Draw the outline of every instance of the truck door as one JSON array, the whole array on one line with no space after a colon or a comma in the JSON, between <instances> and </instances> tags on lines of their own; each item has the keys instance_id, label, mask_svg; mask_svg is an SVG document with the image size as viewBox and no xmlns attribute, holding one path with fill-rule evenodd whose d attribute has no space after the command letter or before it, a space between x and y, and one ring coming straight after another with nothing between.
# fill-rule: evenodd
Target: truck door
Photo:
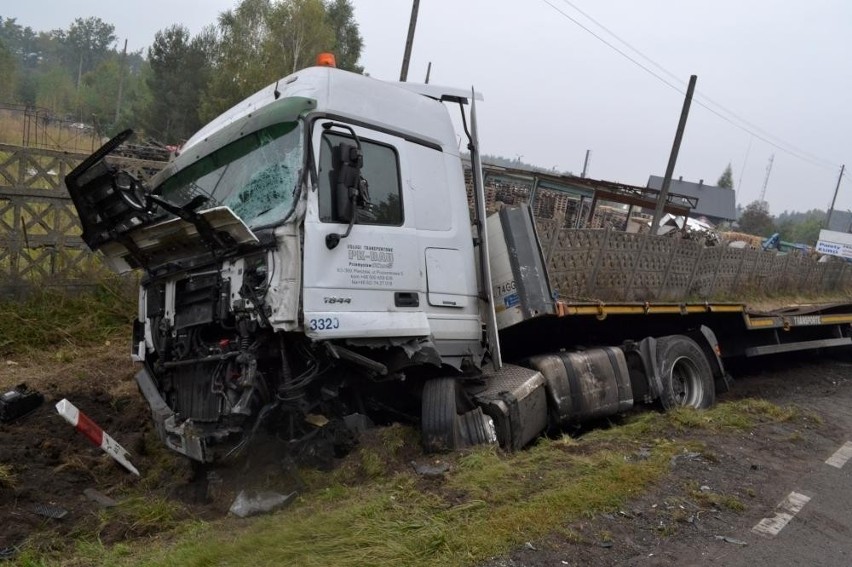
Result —
<instances>
[{"instance_id":1,"label":"truck door","mask_svg":"<svg viewBox=\"0 0 852 567\"><path fill-rule=\"evenodd\" d=\"M362 127L340 125L323 128L329 121L321 120L314 123L313 146L318 179L309 195L305 221L303 306L305 333L314 338L429 336L431 327L421 305L425 303L425 277L419 264L422 253L413 220L415 215L406 207L411 201L402 182L406 161L404 140L396 136ZM363 157L361 176L367 181L369 204L356 210L355 222L349 235L343 238L349 224L338 211L336 192L335 147L341 144L357 145L353 133L357 135ZM341 234L338 244L332 246L326 237Z\"/></svg>"}]
</instances>

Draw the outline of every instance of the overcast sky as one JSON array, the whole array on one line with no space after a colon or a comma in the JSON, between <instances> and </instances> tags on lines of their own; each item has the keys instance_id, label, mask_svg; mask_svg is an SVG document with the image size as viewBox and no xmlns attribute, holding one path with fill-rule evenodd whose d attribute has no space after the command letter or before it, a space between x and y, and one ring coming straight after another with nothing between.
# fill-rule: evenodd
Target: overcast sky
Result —
<instances>
[{"instance_id":1,"label":"overcast sky","mask_svg":"<svg viewBox=\"0 0 852 567\"><path fill-rule=\"evenodd\" d=\"M479 108L482 151L579 174L587 148L592 152L588 176L644 186L650 174L664 175L684 95L629 61L569 20L569 15L683 91L690 74L698 75L696 98L755 134L744 131L694 102L674 176L714 184L728 163L732 163L739 204L757 200L763 185L770 156L775 155L766 195L773 213L829 207L841 163L852 165L852 64L852 3L847 0L778 1L774 0L717 0L710 2L666 0L422 0L408 80L423 82L428 62L433 62L431 83L478 88L486 98ZM117 35L134 50L150 46L156 31L179 22L195 33L237 2L233 0L1 0L0 14L40 30L67 27L75 17L98 16L116 26ZM411 9L411 0L352 0L365 44L361 62L373 77L397 81ZM575 10L575 6L676 77L671 78ZM845 175L836 207L841 210L852 209L852 183ZM761 138L769 139L796 154L774 147Z\"/></svg>"}]
</instances>

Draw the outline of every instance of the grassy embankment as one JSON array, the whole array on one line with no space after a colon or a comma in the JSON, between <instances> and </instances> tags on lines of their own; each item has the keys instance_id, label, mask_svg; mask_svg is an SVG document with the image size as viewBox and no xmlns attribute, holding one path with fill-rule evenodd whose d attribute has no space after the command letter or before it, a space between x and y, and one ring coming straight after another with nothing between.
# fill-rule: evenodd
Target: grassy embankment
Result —
<instances>
[{"instance_id":1,"label":"grassy embankment","mask_svg":"<svg viewBox=\"0 0 852 567\"><path fill-rule=\"evenodd\" d=\"M52 353L59 358L73 358L85 347L102 344L109 339L121 339L123 345L129 338L132 321L136 314L135 280L131 281L114 276L98 274L99 281L91 290L73 294L64 293L61 289L42 288L34 289L25 298L0 300L0 357L34 356Z\"/></svg>"},{"instance_id":2,"label":"grassy embankment","mask_svg":"<svg viewBox=\"0 0 852 567\"><path fill-rule=\"evenodd\" d=\"M444 479L423 479L407 465L412 455L425 460L414 448L418 435L411 428L396 426L379 430L371 441L342 461L333 472L301 471L306 487L293 507L265 517L246 520L227 518L205 522L193 517L177 502L148 496L146 481L120 495L120 507L102 512L71 540L44 545L36 539L17 559L19 565L281 565L472 565L546 535L556 534L574 542L583 538L568 527L572 521L615 510L669 474L672 457L684 451L707 451L702 443L686 440L690 431L725 433L751 430L760 424L812 419L791 408L781 408L759 399L723 403L703 413L685 409L665 414L647 412L630 416L617 426L592 432L580 438L543 439L530 449L512 455L488 446L442 458L451 465ZM69 357L79 356L88 347L117 336L125 337L136 305L121 288L102 284L94 294L69 298L42 291L23 303L0 303L0 353L7 356L66 348ZM691 492L697 505L741 511L745 505L732 495ZM128 537L123 543L104 545L101 530L113 529L123 525ZM0 487L13 487L16 479L0 467Z\"/></svg>"},{"instance_id":3,"label":"grassy embankment","mask_svg":"<svg viewBox=\"0 0 852 567\"><path fill-rule=\"evenodd\" d=\"M207 523L191 522L180 525L170 535L148 541L123 544L107 549L85 543L77 548L78 564L123 565L361 565L472 565L552 533L577 542L584 538L567 527L572 521L614 511L667 474L673 456L684 451L703 451L703 444L676 440L679 433L694 429L721 433L749 430L761 423L806 419L795 410L753 400L722 404L709 411L679 410L666 415L648 412L631 417L621 426L595 432L577 440L566 437L539 441L534 447L511 456L489 447L450 456L451 470L443 481L425 481L403 466L397 455L405 443L412 443L415 435L404 427L382 430L380 446L358 451L333 473L307 473L309 488L293 508L259 519L246 521L224 520ZM734 496L693 491L696 503L707 508L724 507L738 513L745 505ZM641 447L645 452L643 459L636 456Z\"/></svg>"}]
</instances>

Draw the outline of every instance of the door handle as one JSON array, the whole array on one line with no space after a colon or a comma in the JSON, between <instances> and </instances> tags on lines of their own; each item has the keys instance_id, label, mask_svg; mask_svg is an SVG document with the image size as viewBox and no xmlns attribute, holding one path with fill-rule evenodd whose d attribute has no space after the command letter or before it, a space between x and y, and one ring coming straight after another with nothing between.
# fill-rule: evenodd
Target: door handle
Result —
<instances>
[{"instance_id":1,"label":"door handle","mask_svg":"<svg viewBox=\"0 0 852 567\"><path fill-rule=\"evenodd\" d=\"M419 307L419 293L415 292L397 292L394 294L395 304L396 307Z\"/></svg>"}]
</instances>

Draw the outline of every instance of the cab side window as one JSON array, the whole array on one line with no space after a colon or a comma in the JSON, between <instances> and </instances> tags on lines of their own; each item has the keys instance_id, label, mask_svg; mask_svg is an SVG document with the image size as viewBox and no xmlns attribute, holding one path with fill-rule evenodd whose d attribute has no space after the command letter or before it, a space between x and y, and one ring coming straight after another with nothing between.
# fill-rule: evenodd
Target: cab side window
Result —
<instances>
[{"instance_id":1,"label":"cab side window","mask_svg":"<svg viewBox=\"0 0 852 567\"><path fill-rule=\"evenodd\" d=\"M358 224L371 224L401 226L404 219L402 203L399 162L396 150L391 146L370 141L360 138L363 155L362 177L367 181L370 200L370 204L365 208L359 208L357 220ZM319 162L319 217L322 222L344 222L337 216L332 189L333 180L332 147L343 142L354 145L354 141L351 137L338 133L325 132L322 137Z\"/></svg>"}]
</instances>

